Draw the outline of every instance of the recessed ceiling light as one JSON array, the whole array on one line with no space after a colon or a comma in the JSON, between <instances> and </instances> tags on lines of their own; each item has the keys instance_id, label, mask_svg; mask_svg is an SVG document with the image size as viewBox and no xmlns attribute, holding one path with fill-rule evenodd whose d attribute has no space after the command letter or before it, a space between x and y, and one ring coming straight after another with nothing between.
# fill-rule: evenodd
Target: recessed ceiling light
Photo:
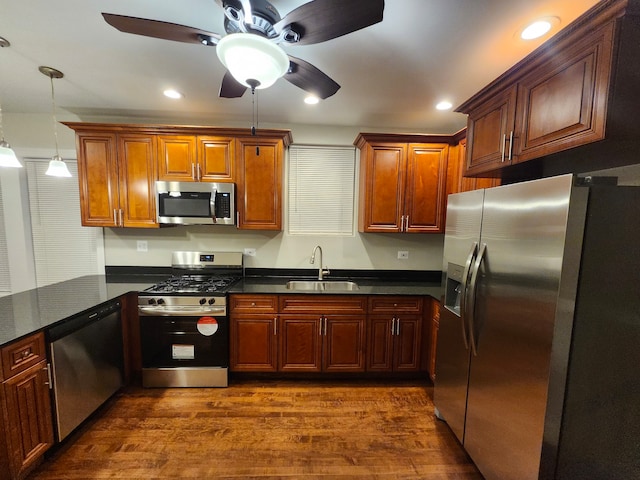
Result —
<instances>
[{"instance_id":1,"label":"recessed ceiling light","mask_svg":"<svg viewBox=\"0 0 640 480\"><path fill-rule=\"evenodd\" d=\"M319 98L315 96L311 95L309 96L307 96L304 100L305 103L310 105L314 105L319 103Z\"/></svg>"},{"instance_id":2,"label":"recessed ceiling light","mask_svg":"<svg viewBox=\"0 0 640 480\"><path fill-rule=\"evenodd\" d=\"M163 93L166 97L174 99L178 99L183 98L183 94L175 90L171 89L166 89Z\"/></svg>"},{"instance_id":3,"label":"recessed ceiling light","mask_svg":"<svg viewBox=\"0 0 640 480\"><path fill-rule=\"evenodd\" d=\"M452 104L450 102L446 101L441 101L436 105L436 109L441 110L448 110L452 108Z\"/></svg>"},{"instance_id":4,"label":"recessed ceiling light","mask_svg":"<svg viewBox=\"0 0 640 480\"><path fill-rule=\"evenodd\" d=\"M530 40L542 37L550 31L552 27L559 23L559 17L547 17L536 20L528 25L521 31L520 36L523 40Z\"/></svg>"}]
</instances>

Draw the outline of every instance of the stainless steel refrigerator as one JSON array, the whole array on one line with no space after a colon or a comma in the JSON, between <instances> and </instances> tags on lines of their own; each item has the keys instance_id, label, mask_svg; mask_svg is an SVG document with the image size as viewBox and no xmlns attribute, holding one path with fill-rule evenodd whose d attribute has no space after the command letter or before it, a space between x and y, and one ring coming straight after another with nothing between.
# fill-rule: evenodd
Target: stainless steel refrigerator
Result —
<instances>
[{"instance_id":1,"label":"stainless steel refrigerator","mask_svg":"<svg viewBox=\"0 0 640 480\"><path fill-rule=\"evenodd\" d=\"M449 196L444 251L442 308L438 335L434 397L437 416L446 421L487 480L565 479L640 479L640 187L617 187L614 180L566 175Z\"/></svg>"}]
</instances>

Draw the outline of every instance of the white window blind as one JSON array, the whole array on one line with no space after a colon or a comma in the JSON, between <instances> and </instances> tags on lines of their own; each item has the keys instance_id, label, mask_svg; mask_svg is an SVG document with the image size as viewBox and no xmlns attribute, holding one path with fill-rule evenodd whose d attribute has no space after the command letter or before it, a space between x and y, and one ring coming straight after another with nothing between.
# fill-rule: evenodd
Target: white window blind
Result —
<instances>
[{"instance_id":1,"label":"white window blind","mask_svg":"<svg viewBox=\"0 0 640 480\"><path fill-rule=\"evenodd\" d=\"M289 150L288 191L288 230L290 234L320 234L353 235L354 229L353 219L354 205L355 159L355 147L310 146L292 145Z\"/></svg>"},{"instance_id":2,"label":"white window blind","mask_svg":"<svg viewBox=\"0 0 640 480\"><path fill-rule=\"evenodd\" d=\"M76 161L66 161L73 178L62 178L46 176L47 162L26 160L28 188L36 273L36 282L38 287L86 275L101 274L98 267L97 251L99 238L103 234L100 228L81 227L77 165Z\"/></svg>"},{"instance_id":3,"label":"white window blind","mask_svg":"<svg viewBox=\"0 0 640 480\"><path fill-rule=\"evenodd\" d=\"M1 185L0 186L0 296L6 295L11 293L11 285L9 265L7 244L4 219L4 212Z\"/></svg>"}]
</instances>

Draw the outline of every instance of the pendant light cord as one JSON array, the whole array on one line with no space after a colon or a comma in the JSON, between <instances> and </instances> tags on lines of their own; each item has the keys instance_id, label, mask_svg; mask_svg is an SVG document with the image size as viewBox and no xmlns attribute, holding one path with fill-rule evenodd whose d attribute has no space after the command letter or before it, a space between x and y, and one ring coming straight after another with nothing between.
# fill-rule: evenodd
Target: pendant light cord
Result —
<instances>
[{"instance_id":1,"label":"pendant light cord","mask_svg":"<svg viewBox=\"0 0 640 480\"><path fill-rule=\"evenodd\" d=\"M52 116L53 120L54 136L56 152L56 157L59 157L58 140L57 129L56 108L54 91L53 76L54 75L50 75L51 88L52 106Z\"/></svg>"}]
</instances>

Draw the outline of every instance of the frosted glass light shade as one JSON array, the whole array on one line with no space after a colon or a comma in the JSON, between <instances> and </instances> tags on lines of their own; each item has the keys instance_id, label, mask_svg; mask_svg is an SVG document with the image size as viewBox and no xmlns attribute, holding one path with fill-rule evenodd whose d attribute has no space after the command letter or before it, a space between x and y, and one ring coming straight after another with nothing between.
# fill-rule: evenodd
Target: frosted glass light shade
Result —
<instances>
[{"instance_id":1,"label":"frosted glass light shade","mask_svg":"<svg viewBox=\"0 0 640 480\"><path fill-rule=\"evenodd\" d=\"M277 45L266 38L256 34L242 33L236 33L224 36L216 46L216 51L220 60L238 82L250 88L249 80L255 80L260 83L255 88L262 89L267 88L286 73L289 67L289 60L287 54Z\"/></svg>"},{"instance_id":2,"label":"frosted glass light shade","mask_svg":"<svg viewBox=\"0 0 640 480\"><path fill-rule=\"evenodd\" d=\"M0 167L11 167L18 168L22 167L16 156L14 152L6 141L2 140L0 143Z\"/></svg>"},{"instance_id":3,"label":"frosted glass light shade","mask_svg":"<svg viewBox=\"0 0 640 480\"><path fill-rule=\"evenodd\" d=\"M49 163L49 167L45 173L45 175L59 177L70 177L72 176L68 169L67 165L65 163L59 155L55 155Z\"/></svg>"}]
</instances>

